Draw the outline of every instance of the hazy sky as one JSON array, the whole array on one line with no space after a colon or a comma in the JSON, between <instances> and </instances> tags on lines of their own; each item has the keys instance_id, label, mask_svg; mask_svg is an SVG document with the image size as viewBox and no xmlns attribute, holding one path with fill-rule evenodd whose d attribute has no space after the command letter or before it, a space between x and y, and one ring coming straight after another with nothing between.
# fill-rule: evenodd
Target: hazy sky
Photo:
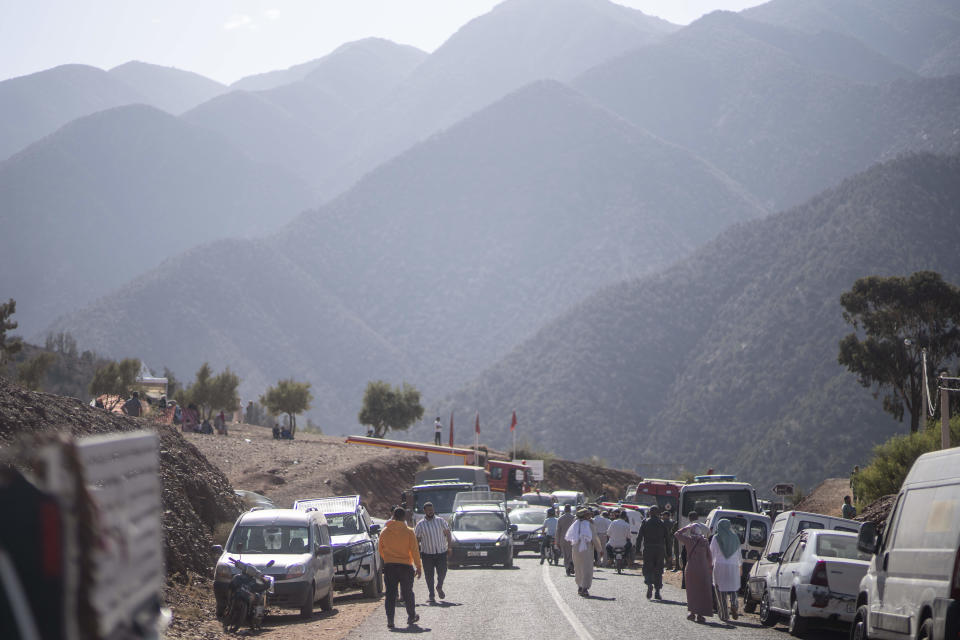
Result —
<instances>
[{"instance_id":1,"label":"hazy sky","mask_svg":"<svg viewBox=\"0 0 960 640\"><path fill-rule=\"evenodd\" d=\"M0 80L68 63L83 63L107 69L132 59L194 71L226 84L246 75L283 68L325 55L344 42L375 35L432 52L468 20L487 12L501 0L0 0ZM763 0L616 0L620 3L683 25L716 8L737 10L758 4Z\"/></svg>"}]
</instances>

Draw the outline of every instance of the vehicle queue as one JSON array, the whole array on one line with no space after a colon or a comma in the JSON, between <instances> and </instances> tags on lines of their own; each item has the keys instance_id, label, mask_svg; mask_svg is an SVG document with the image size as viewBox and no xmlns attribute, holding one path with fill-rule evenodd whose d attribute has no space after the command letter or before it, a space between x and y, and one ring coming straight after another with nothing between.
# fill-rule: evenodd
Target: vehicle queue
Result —
<instances>
[{"instance_id":1,"label":"vehicle queue","mask_svg":"<svg viewBox=\"0 0 960 640\"><path fill-rule=\"evenodd\" d=\"M511 566L518 555L527 551L554 565L561 563L563 541L560 532L550 535L551 521L565 509L604 531L613 516L628 522L632 550L620 570L636 567L644 545L641 528L656 513L675 513L671 530L690 524L701 527L706 539L716 538L721 528L736 535L740 585L731 602L715 585L712 610L723 619L737 615L739 601L746 613L757 613L763 626L785 623L790 634L801 638L820 626L849 629L851 638L960 638L960 448L918 458L881 535L871 524L862 527L854 520L792 510L779 513L761 513L755 489L731 476L699 476L690 484L651 480L627 492L626 500L593 502L580 490L530 491L514 496L488 489L479 474L467 481L446 468L434 473L434 484L461 484L440 515L450 532L449 565ZM357 496L296 501L293 509L253 509L238 518L217 564L214 587L218 617L235 629L237 616L231 602L238 572L235 560L255 567L270 579L261 607L294 607L308 617L317 603L323 611L331 608L333 590L360 587L366 596L377 597L383 592L383 560L377 551L382 522L372 519ZM402 497L415 514L420 512L439 487L424 479ZM605 549L594 555L596 565L613 565L620 550ZM666 553L668 568L684 568L676 547ZM692 512L701 517L691 524Z\"/></svg>"}]
</instances>

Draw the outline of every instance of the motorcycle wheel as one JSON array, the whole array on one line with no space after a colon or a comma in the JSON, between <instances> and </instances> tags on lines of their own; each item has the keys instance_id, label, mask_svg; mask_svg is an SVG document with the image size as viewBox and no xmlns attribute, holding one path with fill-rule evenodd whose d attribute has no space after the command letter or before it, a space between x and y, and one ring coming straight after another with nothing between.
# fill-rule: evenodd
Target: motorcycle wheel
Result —
<instances>
[{"instance_id":1,"label":"motorcycle wheel","mask_svg":"<svg viewBox=\"0 0 960 640\"><path fill-rule=\"evenodd\" d=\"M238 598L230 603L224 618L223 625L225 631L231 632L235 632L239 629L247 615L247 607L245 602Z\"/></svg>"}]
</instances>

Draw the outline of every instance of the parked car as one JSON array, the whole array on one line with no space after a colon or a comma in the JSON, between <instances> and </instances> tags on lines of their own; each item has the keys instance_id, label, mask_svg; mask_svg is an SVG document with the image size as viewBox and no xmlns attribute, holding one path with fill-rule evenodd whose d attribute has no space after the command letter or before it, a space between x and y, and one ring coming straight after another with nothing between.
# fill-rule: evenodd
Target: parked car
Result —
<instances>
[{"instance_id":1,"label":"parked car","mask_svg":"<svg viewBox=\"0 0 960 640\"><path fill-rule=\"evenodd\" d=\"M733 529L737 534L741 542L741 553L743 560L741 568L741 594L749 596L748 580L752 567L760 558L766 547L771 526L770 518L763 514L745 511L721 509L717 508L710 512L703 523L715 534L719 520L726 518L730 521ZM755 602L747 598L745 605L746 611L752 613L755 609Z\"/></svg>"},{"instance_id":2,"label":"parked car","mask_svg":"<svg viewBox=\"0 0 960 640\"><path fill-rule=\"evenodd\" d=\"M513 510L509 512L509 520L511 524L516 526L518 530L513 533L513 553L515 557L522 551L531 551L539 555L542 538L542 531L547 511L546 507L528 507Z\"/></svg>"},{"instance_id":3,"label":"parked car","mask_svg":"<svg viewBox=\"0 0 960 640\"><path fill-rule=\"evenodd\" d=\"M358 495L298 500L294 502L293 508L303 511L314 509L324 514L330 531L335 569L335 583L338 589L361 588L365 597L375 598L383 592L382 561L378 552L380 525L374 523Z\"/></svg>"},{"instance_id":4,"label":"parked car","mask_svg":"<svg viewBox=\"0 0 960 640\"><path fill-rule=\"evenodd\" d=\"M454 513L451 524L452 546L452 556L449 562L450 566L467 565L490 565L501 564L507 567L513 567L513 543L512 534L517 531L517 526L510 523L508 516L503 509L493 505L478 504L461 507Z\"/></svg>"},{"instance_id":5,"label":"parked car","mask_svg":"<svg viewBox=\"0 0 960 640\"><path fill-rule=\"evenodd\" d=\"M520 498L532 506L537 506L552 507L555 502L552 493L539 491L536 491L525 493Z\"/></svg>"},{"instance_id":6,"label":"parked car","mask_svg":"<svg viewBox=\"0 0 960 640\"><path fill-rule=\"evenodd\" d=\"M217 616L223 616L230 581L237 570L230 561L231 557L253 565L263 573L274 577L274 592L268 595L267 606L300 609L301 616L310 617L315 603L319 601L322 610L327 611L333 607L334 570L330 535L325 517L320 512L305 512L292 509L262 509L243 513L236 522L228 538L225 548L214 547L222 552L215 569L214 588ZM273 565L267 566L272 559Z\"/></svg>"},{"instance_id":7,"label":"parked car","mask_svg":"<svg viewBox=\"0 0 960 640\"><path fill-rule=\"evenodd\" d=\"M841 623L845 629L854 618L858 586L869 565L869 555L857 549L857 534L830 530L805 530L794 537L783 553L775 552L768 556L768 560L777 564L767 575L767 585L760 606L759 616L762 624L772 627L782 617L787 617L789 632L795 636L803 636L814 623Z\"/></svg>"},{"instance_id":8,"label":"parked car","mask_svg":"<svg viewBox=\"0 0 960 640\"><path fill-rule=\"evenodd\" d=\"M787 546L800 531L822 529L857 533L861 527L859 522L827 515L798 511L788 511L779 514L772 523L768 543L750 570L745 598L745 610L752 613L762 600L766 588L768 575L776 563L771 562L766 558L771 554L784 552Z\"/></svg>"},{"instance_id":9,"label":"parked car","mask_svg":"<svg viewBox=\"0 0 960 640\"><path fill-rule=\"evenodd\" d=\"M851 639L960 639L960 447L921 455L915 462L903 483L881 536L872 524L867 522L861 529L858 544L861 551L872 553L869 567L859 586L856 615L851 630Z\"/></svg>"},{"instance_id":10,"label":"parked car","mask_svg":"<svg viewBox=\"0 0 960 640\"><path fill-rule=\"evenodd\" d=\"M554 499L561 514L565 505L570 505L572 511L576 512L577 509L585 504L585 497L582 491L560 490L552 493Z\"/></svg>"}]
</instances>

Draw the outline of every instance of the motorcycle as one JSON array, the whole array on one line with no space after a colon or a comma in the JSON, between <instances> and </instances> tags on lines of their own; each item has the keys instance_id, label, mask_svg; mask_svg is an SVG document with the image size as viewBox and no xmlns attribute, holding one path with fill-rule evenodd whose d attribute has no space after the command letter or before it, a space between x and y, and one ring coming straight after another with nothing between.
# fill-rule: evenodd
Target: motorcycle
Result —
<instances>
[{"instance_id":1,"label":"motorcycle","mask_svg":"<svg viewBox=\"0 0 960 640\"><path fill-rule=\"evenodd\" d=\"M223 619L223 628L225 632L235 632L242 626L246 626L257 631L261 628L266 606L266 593L273 593L274 587L274 576L265 575L253 565L233 558L229 558L230 562L241 571L232 577L228 590L226 607ZM266 567L273 566L274 560L267 562Z\"/></svg>"},{"instance_id":2,"label":"motorcycle","mask_svg":"<svg viewBox=\"0 0 960 640\"><path fill-rule=\"evenodd\" d=\"M617 573L621 574L626 562L626 553L624 547L614 547L613 549L614 563Z\"/></svg>"}]
</instances>

